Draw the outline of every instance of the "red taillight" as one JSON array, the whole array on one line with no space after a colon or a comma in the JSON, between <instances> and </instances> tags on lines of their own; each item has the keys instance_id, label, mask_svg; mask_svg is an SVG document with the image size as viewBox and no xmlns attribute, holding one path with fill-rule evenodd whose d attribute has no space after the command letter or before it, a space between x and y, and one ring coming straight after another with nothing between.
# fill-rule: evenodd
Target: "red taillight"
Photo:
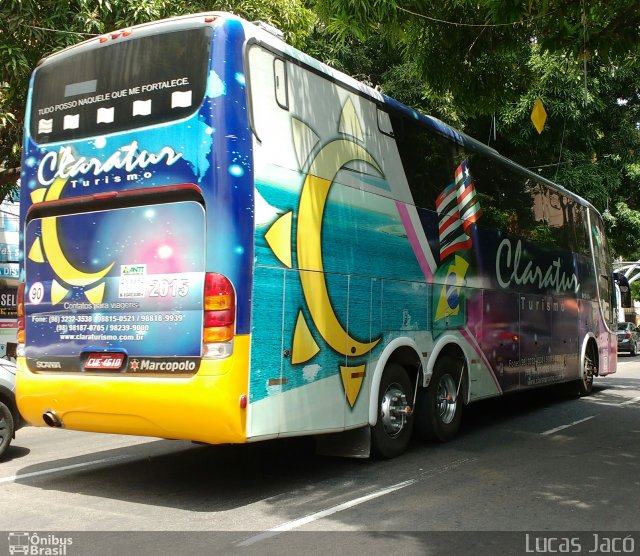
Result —
<instances>
[{"instance_id":1,"label":"red taillight","mask_svg":"<svg viewBox=\"0 0 640 556\"><path fill-rule=\"evenodd\" d=\"M220 309L222 310L205 311L204 326L206 328L212 327L229 326L234 324L235 316L235 309Z\"/></svg>"},{"instance_id":2,"label":"red taillight","mask_svg":"<svg viewBox=\"0 0 640 556\"><path fill-rule=\"evenodd\" d=\"M630 334L632 333L628 333L628 332L624 334L624 336L625 338L630 339L632 335Z\"/></svg>"},{"instance_id":3,"label":"red taillight","mask_svg":"<svg viewBox=\"0 0 640 556\"><path fill-rule=\"evenodd\" d=\"M21 344L25 344L25 309L24 305L25 289L25 284L21 283L18 287L17 294L17 306L16 308L18 317L17 322L18 329L17 336L17 342Z\"/></svg>"},{"instance_id":4,"label":"red taillight","mask_svg":"<svg viewBox=\"0 0 640 556\"><path fill-rule=\"evenodd\" d=\"M204 343L227 342L233 338L235 331L235 293L232 284L225 276L215 273L207 273L205 277L204 290L204 324L203 339Z\"/></svg>"}]
</instances>

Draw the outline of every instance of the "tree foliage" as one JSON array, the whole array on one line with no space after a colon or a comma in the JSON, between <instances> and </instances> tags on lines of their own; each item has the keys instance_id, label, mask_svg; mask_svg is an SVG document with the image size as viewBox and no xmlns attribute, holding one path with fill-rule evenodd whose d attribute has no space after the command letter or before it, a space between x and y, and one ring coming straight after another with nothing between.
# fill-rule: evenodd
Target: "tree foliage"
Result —
<instances>
[{"instance_id":1,"label":"tree foliage","mask_svg":"<svg viewBox=\"0 0 640 556\"><path fill-rule=\"evenodd\" d=\"M605 214L615 252L625 258L640 256L640 251L628 237L640 237L640 134L640 11L635 0L557 2L552 0L409 0L224 0L213 4L194 0L177 3L166 0L4 0L0 5L0 60L0 184L7 180L1 169L19 166L23 108L30 73L40 57L86 38L85 33L95 35L138 23L186 13L217 10L231 11L250 20L262 19L282 29L290 43L394 97L463 130L524 165L584 196ZM548 116L543 132L539 135L529 120L535 98L542 99Z\"/></svg>"},{"instance_id":2,"label":"tree foliage","mask_svg":"<svg viewBox=\"0 0 640 556\"><path fill-rule=\"evenodd\" d=\"M508 0L411 0L407 2L376 0L316 0L316 7L335 42L357 41L366 45L372 40L388 45L400 60L391 66L384 46L371 51L379 58L368 63L388 68L375 83L385 92L438 117L499 150L503 154L582 195L607 215L615 254L631 258L636 248L624 236L632 232L640 238L640 219L631 218L640 207L640 139L637 126L640 121L640 14L635 0L557 2L546 0L529 0L525 3ZM538 135L529 118L536 97L542 100L548 116L542 133ZM621 221L614 226L618 213Z\"/></svg>"},{"instance_id":3,"label":"tree foliage","mask_svg":"<svg viewBox=\"0 0 640 556\"><path fill-rule=\"evenodd\" d=\"M315 20L314 13L299 0L226 0L211 2L192 0L177 1L161 0L4 0L0 4L0 18L3 23L0 27L0 136L0 195L4 197L8 189L13 188L18 175L10 169L19 167L25 102L30 74L40 58L90 37L137 24L178 15L208 11L230 11L249 20L262 20L284 31L287 42L301 47Z\"/></svg>"}]
</instances>

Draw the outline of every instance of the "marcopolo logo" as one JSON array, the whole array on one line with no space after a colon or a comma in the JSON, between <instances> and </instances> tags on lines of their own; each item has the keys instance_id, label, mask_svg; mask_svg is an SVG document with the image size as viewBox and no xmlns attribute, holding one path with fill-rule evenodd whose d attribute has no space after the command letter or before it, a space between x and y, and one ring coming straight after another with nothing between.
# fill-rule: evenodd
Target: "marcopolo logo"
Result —
<instances>
[{"instance_id":1,"label":"marcopolo logo","mask_svg":"<svg viewBox=\"0 0 640 556\"><path fill-rule=\"evenodd\" d=\"M50 533L43 534L24 532L11 532L8 534L9 552L10 556L22 554L24 555L43 556L65 556L69 553L67 548L73 544L72 537L65 537Z\"/></svg>"},{"instance_id":2,"label":"marcopolo logo","mask_svg":"<svg viewBox=\"0 0 640 556\"><path fill-rule=\"evenodd\" d=\"M198 358L175 358L169 359L151 358L139 359L132 359L129 364L128 368L129 372L146 373L193 373L197 370L198 362Z\"/></svg>"}]
</instances>

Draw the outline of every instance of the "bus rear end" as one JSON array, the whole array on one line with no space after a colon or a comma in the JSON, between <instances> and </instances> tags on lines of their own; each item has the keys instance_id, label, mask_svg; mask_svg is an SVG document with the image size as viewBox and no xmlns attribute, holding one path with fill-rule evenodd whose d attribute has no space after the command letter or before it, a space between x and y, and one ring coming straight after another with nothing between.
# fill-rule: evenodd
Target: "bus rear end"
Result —
<instances>
[{"instance_id":1,"label":"bus rear end","mask_svg":"<svg viewBox=\"0 0 640 556\"><path fill-rule=\"evenodd\" d=\"M21 184L22 278L19 300L19 357L18 402L21 413L30 423L82 430L188 439L214 443L244 441L247 386L253 219L252 203L251 137L247 122L241 54L244 34L238 20L200 15L127 29L97 38L46 59L33 74L27 111Z\"/></svg>"}]
</instances>

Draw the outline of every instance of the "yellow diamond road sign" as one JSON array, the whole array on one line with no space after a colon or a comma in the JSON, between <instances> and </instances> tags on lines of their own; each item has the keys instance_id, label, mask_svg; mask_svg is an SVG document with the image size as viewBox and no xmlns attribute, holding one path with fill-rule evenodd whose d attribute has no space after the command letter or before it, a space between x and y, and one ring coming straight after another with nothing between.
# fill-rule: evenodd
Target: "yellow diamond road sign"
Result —
<instances>
[{"instance_id":1,"label":"yellow diamond road sign","mask_svg":"<svg viewBox=\"0 0 640 556\"><path fill-rule=\"evenodd\" d=\"M539 97L535 100L531 115L531 119L535 127L539 134L541 134L543 130L545 122L547 118L547 114L540 98Z\"/></svg>"}]
</instances>

